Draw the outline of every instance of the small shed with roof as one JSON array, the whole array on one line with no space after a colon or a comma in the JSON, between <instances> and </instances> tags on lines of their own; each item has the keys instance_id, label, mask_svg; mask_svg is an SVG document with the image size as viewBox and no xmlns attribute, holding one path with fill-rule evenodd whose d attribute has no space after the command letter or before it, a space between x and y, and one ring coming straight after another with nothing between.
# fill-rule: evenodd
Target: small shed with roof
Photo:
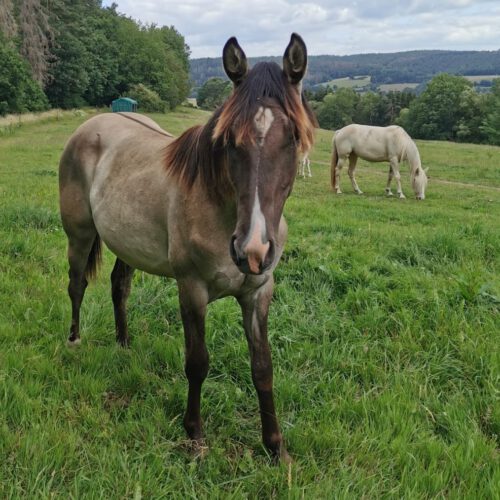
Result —
<instances>
[{"instance_id":1,"label":"small shed with roof","mask_svg":"<svg viewBox=\"0 0 500 500\"><path fill-rule=\"evenodd\" d=\"M111 108L112 112L136 112L138 104L136 100L126 97L121 97L112 101Z\"/></svg>"}]
</instances>

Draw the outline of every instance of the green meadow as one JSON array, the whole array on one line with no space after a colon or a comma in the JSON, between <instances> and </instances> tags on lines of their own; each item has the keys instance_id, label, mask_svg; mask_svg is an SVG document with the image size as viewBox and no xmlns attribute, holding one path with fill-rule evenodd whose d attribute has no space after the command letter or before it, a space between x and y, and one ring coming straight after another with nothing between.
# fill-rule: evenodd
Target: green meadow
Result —
<instances>
[{"instance_id":1,"label":"green meadow","mask_svg":"<svg viewBox=\"0 0 500 500\"><path fill-rule=\"evenodd\" d=\"M290 466L273 466L261 443L259 413L238 306L231 297L210 305L207 323L207 341L212 363L203 391L202 410L209 451L203 459L192 459L181 422L188 388L183 369L183 336L175 282L136 272L129 301L130 349L116 347L109 277L114 258L108 250L98 279L88 287L82 309L82 344L76 350L65 347L71 316L67 291L66 239L59 219L57 166L65 141L86 117L72 112L39 121L0 129L0 498L236 498L452 498L491 499L500 497L499 437L500 229L500 147L417 140L424 166L430 169L426 201L413 199L406 165L401 169L406 201L383 196L388 165L360 162L357 179L364 196L352 194L346 170L341 177L343 196L331 193L329 171L331 132L319 130L312 161L313 178L298 179L285 209L290 237L276 275L276 287L269 320L277 409L288 449L295 462ZM175 135L192 124L206 121L208 113L180 107L176 112L152 117Z\"/></svg>"}]
</instances>

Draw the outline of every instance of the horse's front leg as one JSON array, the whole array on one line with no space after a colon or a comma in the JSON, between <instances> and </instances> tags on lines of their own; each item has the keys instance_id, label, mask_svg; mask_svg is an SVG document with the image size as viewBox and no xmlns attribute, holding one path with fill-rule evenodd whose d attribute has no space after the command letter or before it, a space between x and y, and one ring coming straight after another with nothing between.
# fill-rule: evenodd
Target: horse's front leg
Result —
<instances>
[{"instance_id":1,"label":"horse's front leg","mask_svg":"<svg viewBox=\"0 0 500 500\"><path fill-rule=\"evenodd\" d=\"M291 459L286 450L276 415L273 394L273 372L271 354L267 336L268 312L273 290L273 280L271 277L268 282L259 289L243 296L238 299L242 309L244 328L250 352L252 379L258 395L262 427L262 434L263 442L276 460L280 460L285 463L289 463Z\"/></svg>"},{"instance_id":2,"label":"horse's front leg","mask_svg":"<svg viewBox=\"0 0 500 500\"><path fill-rule=\"evenodd\" d=\"M349 165L348 174L350 178L353 189L356 193L360 195L363 194L358 185L355 178L355 172L357 161L357 157L358 156L353 153L349 156Z\"/></svg>"},{"instance_id":3,"label":"horse's front leg","mask_svg":"<svg viewBox=\"0 0 500 500\"><path fill-rule=\"evenodd\" d=\"M187 407L183 423L188 435L193 441L194 446L201 451L203 444L203 435L200 411L201 389L208 372L209 358L205 342L205 319L208 296L206 288L202 283L190 280L183 280L179 285L179 299L185 337L185 372L189 383Z\"/></svg>"},{"instance_id":4,"label":"horse's front leg","mask_svg":"<svg viewBox=\"0 0 500 500\"><path fill-rule=\"evenodd\" d=\"M397 193L399 198L402 199L406 198L402 191L401 182L401 178L399 170L399 163L396 157L392 158L391 158L390 162L392 171L393 171L394 177L396 179L397 189Z\"/></svg>"}]
</instances>

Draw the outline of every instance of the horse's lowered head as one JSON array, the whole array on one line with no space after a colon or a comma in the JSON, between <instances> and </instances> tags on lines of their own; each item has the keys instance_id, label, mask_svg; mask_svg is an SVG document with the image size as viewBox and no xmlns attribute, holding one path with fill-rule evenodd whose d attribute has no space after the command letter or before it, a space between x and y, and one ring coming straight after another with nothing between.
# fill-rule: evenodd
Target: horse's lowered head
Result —
<instances>
[{"instance_id":1,"label":"horse's lowered head","mask_svg":"<svg viewBox=\"0 0 500 500\"><path fill-rule=\"evenodd\" d=\"M275 243L285 202L291 191L295 177L298 154L312 146L315 120L301 95L301 82L306 72L307 60L306 46L300 36L293 34L283 56L283 70L275 63L258 63L252 69L248 68L246 56L235 38L228 39L223 51L223 62L226 73L234 85L234 92L222 108L213 133L213 139L224 141L227 174L234 189L237 208L237 222L230 244L231 257L240 270L247 274L261 274L271 267L275 259Z\"/></svg>"},{"instance_id":2,"label":"horse's lowered head","mask_svg":"<svg viewBox=\"0 0 500 500\"><path fill-rule=\"evenodd\" d=\"M428 181L427 172L428 168L424 169L420 166L415 169L415 171L411 173L411 181L414 192L417 200L425 200L425 192L427 185Z\"/></svg>"}]
</instances>

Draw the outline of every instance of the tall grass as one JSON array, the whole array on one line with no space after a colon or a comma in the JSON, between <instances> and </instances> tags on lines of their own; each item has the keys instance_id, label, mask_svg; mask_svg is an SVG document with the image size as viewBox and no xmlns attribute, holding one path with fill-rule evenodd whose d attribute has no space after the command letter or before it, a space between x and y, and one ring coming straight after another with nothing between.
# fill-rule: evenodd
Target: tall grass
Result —
<instances>
[{"instance_id":1,"label":"tall grass","mask_svg":"<svg viewBox=\"0 0 500 500\"><path fill-rule=\"evenodd\" d=\"M287 444L295 461L290 469L272 466L261 444L257 401L251 378L239 309L232 298L211 304L206 328L211 367L203 392L202 410L210 453L202 460L191 459L181 423L187 386L183 373L183 340L175 282L137 272L129 302L132 345L129 351L116 347L108 278L114 258L106 252L103 269L96 283L89 286L82 308L82 346L74 351L65 347L70 318L64 236L58 216L56 165L65 141L84 117L66 115L57 120L28 124L0 138L0 498L243 498L247 497L334 498L496 498L499 494L498 442L499 428L499 255L500 249L499 148L441 143L419 143L422 159L436 179L466 181L471 187L430 182L426 201L388 199L383 196L385 166L363 164L357 177L365 196L351 194L345 177L344 195L336 196L330 191L327 165L331 133L320 130L312 164L313 179L298 179L285 209L291 235L276 275L276 291L269 318L278 411ZM153 116L173 134L207 118L206 112L182 108L176 113ZM408 178L403 173L403 186L410 195ZM492 189L476 188L472 184L491 185Z\"/></svg>"}]
</instances>

